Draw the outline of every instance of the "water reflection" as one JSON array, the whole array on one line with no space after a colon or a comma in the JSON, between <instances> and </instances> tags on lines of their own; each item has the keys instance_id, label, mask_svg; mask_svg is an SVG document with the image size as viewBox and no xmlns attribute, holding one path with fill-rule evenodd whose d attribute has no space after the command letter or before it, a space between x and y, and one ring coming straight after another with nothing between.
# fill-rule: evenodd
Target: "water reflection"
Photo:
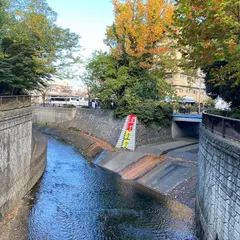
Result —
<instances>
[{"instance_id":1,"label":"water reflection","mask_svg":"<svg viewBox=\"0 0 240 240\"><path fill-rule=\"evenodd\" d=\"M191 210L178 203L168 200L161 195L157 195L150 190L146 189L139 185L123 181L120 177L115 174L107 172L97 167L96 168L90 167L87 161L70 146L48 137L48 160L46 170L36 194L36 199L32 207L29 217L29 239L34 240L82 240L92 240L135 239L139 240L158 239L180 240L187 239L191 239L191 235L193 231L191 221L192 216Z\"/></svg>"}]
</instances>

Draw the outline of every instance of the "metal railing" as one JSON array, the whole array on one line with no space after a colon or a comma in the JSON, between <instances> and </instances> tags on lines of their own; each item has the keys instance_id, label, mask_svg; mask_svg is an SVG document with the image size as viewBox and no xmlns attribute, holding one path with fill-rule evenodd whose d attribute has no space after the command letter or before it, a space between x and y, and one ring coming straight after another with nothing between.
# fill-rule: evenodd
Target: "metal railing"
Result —
<instances>
[{"instance_id":1,"label":"metal railing","mask_svg":"<svg viewBox=\"0 0 240 240\"><path fill-rule=\"evenodd\" d=\"M229 138L234 140L240 142L240 119L237 119L211 114L204 112L203 113L203 118L202 123L204 127L217 134L220 135L225 138Z\"/></svg>"},{"instance_id":2,"label":"metal railing","mask_svg":"<svg viewBox=\"0 0 240 240\"><path fill-rule=\"evenodd\" d=\"M0 96L0 111L5 111L17 109L29 107L31 106L31 96L24 95L20 95L18 96Z\"/></svg>"}]
</instances>

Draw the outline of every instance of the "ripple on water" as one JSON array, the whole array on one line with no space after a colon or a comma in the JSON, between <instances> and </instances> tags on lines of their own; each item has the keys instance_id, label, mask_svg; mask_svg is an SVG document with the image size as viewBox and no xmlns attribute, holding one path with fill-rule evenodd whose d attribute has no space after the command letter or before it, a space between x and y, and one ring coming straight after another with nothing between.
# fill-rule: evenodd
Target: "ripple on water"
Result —
<instances>
[{"instance_id":1,"label":"ripple on water","mask_svg":"<svg viewBox=\"0 0 240 240\"><path fill-rule=\"evenodd\" d=\"M34 240L96 240L132 239L141 240L160 239L179 240L192 239L192 213L190 209L179 203L168 200L164 197L133 183L128 183L115 174L96 168L89 166L88 162L70 146L58 141L52 137L48 137L48 158L46 170L42 179L36 193L36 197L29 215L29 239Z\"/></svg>"}]
</instances>

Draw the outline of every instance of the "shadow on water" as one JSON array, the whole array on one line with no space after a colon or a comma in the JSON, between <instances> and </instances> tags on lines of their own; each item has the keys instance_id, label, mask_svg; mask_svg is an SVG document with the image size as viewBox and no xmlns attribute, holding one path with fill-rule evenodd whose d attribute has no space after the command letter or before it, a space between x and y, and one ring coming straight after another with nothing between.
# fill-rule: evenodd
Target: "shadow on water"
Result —
<instances>
[{"instance_id":1,"label":"shadow on water","mask_svg":"<svg viewBox=\"0 0 240 240\"><path fill-rule=\"evenodd\" d=\"M28 219L28 239L33 240L111 240L119 239L128 240L154 239L185 240L195 239L193 236L194 229L192 227L192 213L190 209L179 203L172 201L157 193L138 184L123 180L116 174L104 170L98 167L90 167L87 160L70 146L51 137L48 137L48 158L46 170L42 178L32 191L30 197L26 198L31 207Z\"/></svg>"}]
</instances>

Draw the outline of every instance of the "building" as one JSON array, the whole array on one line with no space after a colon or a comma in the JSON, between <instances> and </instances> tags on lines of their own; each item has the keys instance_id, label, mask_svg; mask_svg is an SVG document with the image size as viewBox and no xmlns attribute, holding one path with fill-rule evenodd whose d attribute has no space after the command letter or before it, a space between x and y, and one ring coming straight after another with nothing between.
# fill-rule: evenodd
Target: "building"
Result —
<instances>
[{"instance_id":1,"label":"building","mask_svg":"<svg viewBox=\"0 0 240 240\"><path fill-rule=\"evenodd\" d=\"M171 72L167 73L166 78L167 82L168 82L172 85L173 85L176 90L177 96L192 99L194 99L195 102L204 103L208 101L209 97L207 96L205 83L204 82L204 74L199 70L196 77L192 77L188 75L187 76L184 72L178 71L173 73Z\"/></svg>"}]
</instances>

